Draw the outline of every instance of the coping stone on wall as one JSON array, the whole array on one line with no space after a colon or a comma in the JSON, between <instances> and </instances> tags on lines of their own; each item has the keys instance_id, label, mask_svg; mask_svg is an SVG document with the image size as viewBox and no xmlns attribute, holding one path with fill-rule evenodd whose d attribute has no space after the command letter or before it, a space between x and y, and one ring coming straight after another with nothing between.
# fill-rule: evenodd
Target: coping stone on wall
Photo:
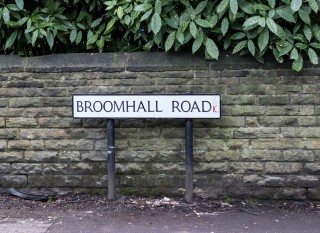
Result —
<instances>
[{"instance_id":1,"label":"coping stone on wall","mask_svg":"<svg viewBox=\"0 0 320 233\"><path fill-rule=\"evenodd\" d=\"M319 70L319 66L314 66L306 60L304 68L301 72L292 71L290 61L283 64L277 63L271 54L266 55L264 64L259 63L251 56L241 56L232 54L230 51L221 51L218 61L210 61L205 59L201 56L185 52L176 53L154 52L115 53L83 53L57 54L33 57L21 57L14 55L0 55L0 72L33 72L37 73L58 72L89 72L93 71L100 72L117 72L130 71L134 72L147 71L172 71L195 70L229 70L252 69L262 69L266 70L271 69L291 71L290 75L315 75Z\"/></svg>"},{"instance_id":2,"label":"coping stone on wall","mask_svg":"<svg viewBox=\"0 0 320 233\"><path fill-rule=\"evenodd\" d=\"M173 71L184 70L208 70L209 66L209 62L202 57L198 55L193 55L189 53L176 53L154 52L138 52L134 53L130 53L128 57L127 70L130 71L170 71L175 70Z\"/></svg>"}]
</instances>

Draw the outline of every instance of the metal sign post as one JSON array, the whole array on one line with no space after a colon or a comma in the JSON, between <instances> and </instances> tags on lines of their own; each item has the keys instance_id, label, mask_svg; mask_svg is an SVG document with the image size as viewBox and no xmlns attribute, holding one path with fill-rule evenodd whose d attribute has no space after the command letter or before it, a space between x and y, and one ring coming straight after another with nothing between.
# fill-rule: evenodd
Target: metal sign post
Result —
<instances>
[{"instance_id":1,"label":"metal sign post","mask_svg":"<svg viewBox=\"0 0 320 233\"><path fill-rule=\"evenodd\" d=\"M108 199L110 200L114 200L116 199L116 195L115 176L115 137L114 124L114 120L112 119L108 119L107 122L107 142L108 144L107 149L108 159L107 157L108 165Z\"/></svg>"},{"instance_id":2,"label":"metal sign post","mask_svg":"<svg viewBox=\"0 0 320 233\"><path fill-rule=\"evenodd\" d=\"M157 95L144 95L73 95L73 118L99 119L103 118L107 119L107 142L108 146L107 150L108 158L108 200L116 200L115 169L115 142L114 119L124 119L133 118L137 119L146 118L159 118L186 119L185 126L185 184L186 192L185 196L186 202L193 203L193 119L208 119L221 118L221 113L220 109L221 95L209 94L175 95L171 94Z\"/></svg>"},{"instance_id":3,"label":"metal sign post","mask_svg":"<svg viewBox=\"0 0 320 233\"><path fill-rule=\"evenodd\" d=\"M185 186L186 190L185 197L187 203L192 203L193 201L193 123L192 119L187 119L185 123Z\"/></svg>"}]
</instances>

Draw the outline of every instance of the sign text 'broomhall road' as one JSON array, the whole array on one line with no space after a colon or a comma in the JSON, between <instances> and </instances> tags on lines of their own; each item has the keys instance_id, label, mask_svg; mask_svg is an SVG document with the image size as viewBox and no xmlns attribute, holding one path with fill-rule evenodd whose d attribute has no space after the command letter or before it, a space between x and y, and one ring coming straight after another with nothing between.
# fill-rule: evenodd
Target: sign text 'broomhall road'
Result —
<instances>
[{"instance_id":1,"label":"sign text 'broomhall road'","mask_svg":"<svg viewBox=\"0 0 320 233\"><path fill-rule=\"evenodd\" d=\"M220 95L211 94L197 95L198 94L190 95L171 95L166 95L73 95L73 117L76 118L196 118L203 118L207 119L214 118L220 118L221 116L220 102L221 98Z\"/></svg>"}]
</instances>

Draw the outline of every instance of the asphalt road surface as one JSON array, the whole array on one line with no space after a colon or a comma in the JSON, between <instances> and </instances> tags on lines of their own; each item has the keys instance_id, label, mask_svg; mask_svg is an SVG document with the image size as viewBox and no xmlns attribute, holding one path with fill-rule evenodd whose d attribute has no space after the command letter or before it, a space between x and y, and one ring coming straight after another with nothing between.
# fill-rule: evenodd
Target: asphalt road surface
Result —
<instances>
[{"instance_id":1,"label":"asphalt road surface","mask_svg":"<svg viewBox=\"0 0 320 233\"><path fill-rule=\"evenodd\" d=\"M5 196L0 199L0 233L88 233L165 233L169 232L176 233L311 233L320 232L320 209L318 205L307 203L289 206L285 203L279 204L262 205L257 203L249 205L245 203L235 205L223 202L205 200L189 206L184 204L179 200L168 199L151 199L131 198L115 203L110 203L100 198L89 198L65 199L50 203L33 202Z\"/></svg>"}]
</instances>

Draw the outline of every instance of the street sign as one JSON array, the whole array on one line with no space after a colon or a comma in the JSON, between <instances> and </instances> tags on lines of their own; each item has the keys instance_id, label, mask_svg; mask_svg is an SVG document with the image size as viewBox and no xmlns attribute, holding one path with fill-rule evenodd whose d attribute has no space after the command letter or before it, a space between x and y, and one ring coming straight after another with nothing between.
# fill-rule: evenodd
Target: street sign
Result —
<instances>
[{"instance_id":1,"label":"street sign","mask_svg":"<svg viewBox=\"0 0 320 233\"><path fill-rule=\"evenodd\" d=\"M181 95L177 94L149 95L144 94L138 95L93 95L73 95L73 118L103 118L116 119L133 118L170 118L193 119L204 119L221 118L221 96L216 94L197 94Z\"/></svg>"}]
</instances>

